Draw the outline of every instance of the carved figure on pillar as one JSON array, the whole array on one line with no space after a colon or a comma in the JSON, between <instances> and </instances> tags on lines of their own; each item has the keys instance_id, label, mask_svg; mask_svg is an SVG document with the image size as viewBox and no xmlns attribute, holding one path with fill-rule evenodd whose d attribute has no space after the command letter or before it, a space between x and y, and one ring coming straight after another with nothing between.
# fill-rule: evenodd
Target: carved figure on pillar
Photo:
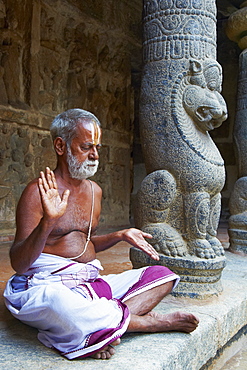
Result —
<instances>
[{"instance_id":1,"label":"carved figure on pillar","mask_svg":"<svg viewBox=\"0 0 247 370\"><path fill-rule=\"evenodd\" d=\"M180 269L193 259L193 270L207 269L199 265L201 260L213 262L224 260L224 250L216 236L221 207L220 192L224 186L225 178L224 162L216 146L210 136L209 131L220 126L227 117L227 108L221 93L222 74L221 67L216 61L215 12L215 1L172 2L159 0L153 1L145 0L144 5L144 63L140 102L140 132L145 163L148 174L143 181L137 196L135 222L137 226L153 235L152 243L160 254L166 256L164 263L171 263L173 270L175 265ZM132 249L131 254L132 263L138 265L138 258ZM189 296L191 287L186 287ZM220 279L218 275L215 283Z\"/></svg>"},{"instance_id":2,"label":"carved figure on pillar","mask_svg":"<svg viewBox=\"0 0 247 370\"><path fill-rule=\"evenodd\" d=\"M244 1L236 12L232 13L228 20L226 32L229 39L238 43L238 45L242 51L239 58L239 74L237 100L237 107L233 135L238 168L238 179L235 184L234 188L232 192L229 204L230 213L229 224L229 231L230 250L243 255L247 255L247 172L247 153L246 149L247 145L247 74L247 38L246 34L247 30L246 17L247 19L247 1Z\"/></svg>"}]
</instances>

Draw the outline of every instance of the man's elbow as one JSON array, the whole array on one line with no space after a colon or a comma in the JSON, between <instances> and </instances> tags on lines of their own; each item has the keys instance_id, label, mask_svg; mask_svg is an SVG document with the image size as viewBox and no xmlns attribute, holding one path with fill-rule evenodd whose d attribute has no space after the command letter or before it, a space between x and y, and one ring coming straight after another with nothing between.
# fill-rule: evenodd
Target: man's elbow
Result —
<instances>
[{"instance_id":1,"label":"man's elbow","mask_svg":"<svg viewBox=\"0 0 247 370\"><path fill-rule=\"evenodd\" d=\"M23 274L29 269L25 266L24 266L22 261L21 258L20 258L16 256L15 255L11 249L9 254L10 258L10 263L13 270L18 274Z\"/></svg>"},{"instance_id":2,"label":"man's elbow","mask_svg":"<svg viewBox=\"0 0 247 370\"><path fill-rule=\"evenodd\" d=\"M28 269L26 269L22 266L18 262L11 260L11 266L12 268L16 273L20 275L24 274L27 270Z\"/></svg>"}]
</instances>

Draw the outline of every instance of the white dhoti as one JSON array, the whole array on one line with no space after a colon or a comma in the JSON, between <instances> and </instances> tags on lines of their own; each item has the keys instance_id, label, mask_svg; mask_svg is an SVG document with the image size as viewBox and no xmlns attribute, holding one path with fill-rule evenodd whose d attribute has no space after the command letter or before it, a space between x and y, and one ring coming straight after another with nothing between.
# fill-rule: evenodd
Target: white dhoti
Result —
<instances>
[{"instance_id":1,"label":"white dhoti","mask_svg":"<svg viewBox=\"0 0 247 370\"><path fill-rule=\"evenodd\" d=\"M95 260L86 264L80 263L58 256L42 253L27 272L22 275L15 274L9 280L4 291L5 303L12 315L25 323L38 329L38 338L45 346L56 349L63 355L69 359L90 356L123 335L126 331L130 320L129 308L123 303L128 299L154 287L174 280L174 289L180 278L167 268L159 265L126 271L120 274L113 274L105 276L100 276L98 271L103 269L99 261Z\"/></svg>"}]
</instances>

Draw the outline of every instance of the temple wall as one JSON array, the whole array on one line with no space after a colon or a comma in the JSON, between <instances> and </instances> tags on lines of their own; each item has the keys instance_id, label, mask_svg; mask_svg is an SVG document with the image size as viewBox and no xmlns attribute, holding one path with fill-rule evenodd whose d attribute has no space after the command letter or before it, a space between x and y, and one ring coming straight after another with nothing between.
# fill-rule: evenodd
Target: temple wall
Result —
<instances>
[{"instance_id":1,"label":"temple wall","mask_svg":"<svg viewBox=\"0 0 247 370\"><path fill-rule=\"evenodd\" d=\"M16 204L25 185L46 166L54 167L55 159L49 135L49 127L52 120L57 114L67 109L78 107L91 111L100 119L103 129L103 145L99 170L94 179L103 187L103 198L101 224L108 228L129 224L129 207L131 188L131 148L134 116L133 112L134 90L131 84L131 68L139 68L141 48L141 1L107 0L97 2L90 0L79 1L75 0L0 0L0 6L0 123L1 137L0 160L0 233L2 240L6 240L14 233Z\"/></svg>"}]
</instances>

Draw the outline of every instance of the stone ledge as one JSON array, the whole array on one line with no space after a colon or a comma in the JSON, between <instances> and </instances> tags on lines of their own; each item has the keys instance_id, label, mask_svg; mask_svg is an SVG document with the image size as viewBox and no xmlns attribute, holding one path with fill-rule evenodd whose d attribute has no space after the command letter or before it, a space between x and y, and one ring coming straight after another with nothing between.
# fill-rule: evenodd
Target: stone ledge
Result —
<instances>
[{"instance_id":1,"label":"stone ledge","mask_svg":"<svg viewBox=\"0 0 247 370\"><path fill-rule=\"evenodd\" d=\"M179 333L139 334L126 335L122 337L122 342L117 348L116 354L112 359L103 361L89 359L68 361L53 351L46 348L37 341L36 337L37 333L35 329L30 328L18 322L14 319L8 321L1 331L1 342L0 346L1 356L0 362L5 370L19 369L26 369L29 365L36 370L42 369L57 370L82 369L86 366L87 370L96 369L121 370L133 369L133 364L136 369L157 370L161 369L172 370L187 370L214 369L209 365L205 367L206 363L215 364L214 358L218 357L224 364L224 351L221 355L221 349L240 336L247 324L247 268L246 259L226 251L227 264L222 274L223 293L218 297L205 300L195 300L188 298L176 298L170 295L161 302L156 309L159 313L165 313L180 310L191 312L200 317L200 323L196 331L190 334Z\"/></svg>"},{"instance_id":2,"label":"stone ledge","mask_svg":"<svg viewBox=\"0 0 247 370\"><path fill-rule=\"evenodd\" d=\"M6 122L14 122L22 125L31 126L38 129L44 129L49 131L49 129L51 122L55 116L57 112L49 113L51 114L38 113L29 107L26 107L26 109L19 108L15 108L10 106L6 107L7 106L0 105L0 113L1 121Z\"/></svg>"}]
</instances>

